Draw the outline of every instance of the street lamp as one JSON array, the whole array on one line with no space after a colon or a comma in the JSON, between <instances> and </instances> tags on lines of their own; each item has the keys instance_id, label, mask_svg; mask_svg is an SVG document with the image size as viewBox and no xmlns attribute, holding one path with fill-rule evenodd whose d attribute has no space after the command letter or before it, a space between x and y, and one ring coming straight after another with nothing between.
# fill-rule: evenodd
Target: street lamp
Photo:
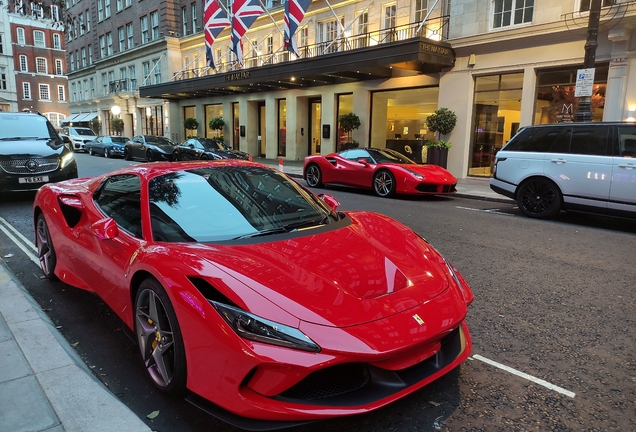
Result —
<instances>
[{"instance_id":1,"label":"street lamp","mask_svg":"<svg viewBox=\"0 0 636 432\"><path fill-rule=\"evenodd\" d=\"M121 110L121 108L117 105L115 105L111 107L111 113L116 116L118 116L120 114Z\"/></svg>"},{"instance_id":2,"label":"street lamp","mask_svg":"<svg viewBox=\"0 0 636 432\"><path fill-rule=\"evenodd\" d=\"M585 53L583 69L594 69L595 65L595 58L596 54L600 16L601 0L591 0L588 25L587 38L585 46ZM587 122L592 121L591 102L591 97L587 96L584 96L580 98L574 118L575 122Z\"/></svg>"}]
</instances>

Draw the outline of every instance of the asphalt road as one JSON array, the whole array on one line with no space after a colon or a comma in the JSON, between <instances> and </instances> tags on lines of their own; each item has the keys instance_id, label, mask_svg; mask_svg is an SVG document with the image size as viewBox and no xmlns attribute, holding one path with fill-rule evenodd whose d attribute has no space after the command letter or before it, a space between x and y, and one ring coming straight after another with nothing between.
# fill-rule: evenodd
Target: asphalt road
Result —
<instances>
[{"instance_id":1,"label":"asphalt road","mask_svg":"<svg viewBox=\"0 0 636 432\"><path fill-rule=\"evenodd\" d=\"M336 431L631 431L636 430L635 292L636 284L636 222L565 213L550 222L524 218L513 205L459 198L410 198L380 199L370 194L342 188L316 189L333 195L342 203L341 210L367 209L393 216L424 236L460 270L472 287L476 298L469 311L468 322L473 340L473 354L457 369L429 386L393 404L370 414L309 424L289 430L301 432ZM0 255L98 377L155 431L168 432L230 431L235 429L183 401L175 400L160 393L145 375L137 348L117 317L97 297L64 284L43 280L40 269L0 230ZM33 238L31 211L32 195L0 200L0 224L12 226L29 239ZM131 163L118 159L106 159L78 154L80 176L91 176ZM150 420L146 416L157 409L160 415Z\"/></svg>"}]
</instances>

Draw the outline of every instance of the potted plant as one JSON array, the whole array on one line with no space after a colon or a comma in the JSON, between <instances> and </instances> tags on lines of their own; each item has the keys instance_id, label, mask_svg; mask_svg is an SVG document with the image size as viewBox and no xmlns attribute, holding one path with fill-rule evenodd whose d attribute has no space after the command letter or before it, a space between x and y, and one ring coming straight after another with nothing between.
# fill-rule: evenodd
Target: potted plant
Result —
<instances>
[{"instance_id":1,"label":"potted plant","mask_svg":"<svg viewBox=\"0 0 636 432\"><path fill-rule=\"evenodd\" d=\"M457 116L453 111L447 108L439 108L431 115L427 117L426 124L429 130L437 133L437 140L433 141L428 141L424 144L427 148L427 163L441 166L447 168L448 151L451 147L452 143L447 141L441 140L439 136L450 134L456 125L457 121Z\"/></svg>"},{"instance_id":2,"label":"potted plant","mask_svg":"<svg viewBox=\"0 0 636 432\"><path fill-rule=\"evenodd\" d=\"M92 119L89 124L91 129L92 129L95 134L99 135L101 130L101 122L99 118L97 117L96 117Z\"/></svg>"},{"instance_id":3,"label":"potted plant","mask_svg":"<svg viewBox=\"0 0 636 432\"><path fill-rule=\"evenodd\" d=\"M114 132L118 135L121 135L124 129L124 122L122 118L116 117L111 120L111 127Z\"/></svg>"},{"instance_id":4,"label":"potted plant","mask_svg":"<svg viewBox=\"0 0 636 432\"><path fill-rule=\"evenodd\" d=\"M192 131L196 131L198 129L199 125L198 121L194 118L186 118L184 121L184 128L189 131L190 131L190 135L188 135L188 138L192 137L196 137L196 133L193 134Z\"/></svg>"},{"instance_id":5,"label":"potted plant","mask_svg":"<svg viewBox=\"0 0 636 432\"><path fill-rule=\"evenodd\" d=\"M339 126L347 135L347 141L341 143L341 150L359 147L359 142L352 139L351 135L352 131L359 128L361 124L360 118L354 113L350 113L339 116Z\"/></svg>"},{"instance_id":6,"label":"potted plant","mask_svg":"<svg viewBox=\"0 0 636 432\"><path fill-rule=\"evenodd\" d=\"M223 119L219 117L215 117L210 119L209 124L209 128L215 131L216 131L216 135L219 140L223 142L223 138L224 137L220 136L220 131L224 129L225 123Z\"/></svg>"}]
</instances>

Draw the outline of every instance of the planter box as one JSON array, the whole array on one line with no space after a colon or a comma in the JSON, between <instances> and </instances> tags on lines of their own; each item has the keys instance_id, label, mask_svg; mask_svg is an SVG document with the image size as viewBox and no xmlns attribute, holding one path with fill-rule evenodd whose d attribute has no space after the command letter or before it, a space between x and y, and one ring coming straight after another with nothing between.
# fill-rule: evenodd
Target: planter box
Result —
<instances>
[{"instance_id":1,"label":"planter box","mask_svg":"<svg viewBox=\"0 0 636 432\"><path fill-rule=\"evenodd\" d=\"M446 169L447 165L448 153L448 149L442 149L434 147L429 147L427 151L427 159L426 163L440 166Z\"/></svg>"}]
</instances>

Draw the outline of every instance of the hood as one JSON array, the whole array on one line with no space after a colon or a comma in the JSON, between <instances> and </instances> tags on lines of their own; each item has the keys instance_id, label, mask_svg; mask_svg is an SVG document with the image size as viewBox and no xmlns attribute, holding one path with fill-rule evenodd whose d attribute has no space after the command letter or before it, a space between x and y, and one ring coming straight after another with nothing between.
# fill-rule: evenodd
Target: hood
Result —
<instances>
[{"instance_id":1,"label":"hood","mask_svg":"<svg viewBox=\"0 0 636 432\"><path fill-rule=\"evenodd\" d=\"M358 212L349 214L353 222L345 227L321 233L275 242L236 246L212 246L204 252L208 262L229 274L302 321L328 326L343 327L361 324L384 318L425 303L443 292L449 286L444 261L435 250L405 226L385 216L372 213ZM259 310L251 310L258 315Z\"/></svg>"},{"instance_id":2,"label":"hood","mask_svg":"<svg viewBox=\"0 0 636 432\"><path fill-rule=\"evenodd\" d=\"M17 140L13 141L0 141L0 155L4 158L21 159L29 157L39 157L44 158L61 155L64 151L65 147L61 140Z\"/></svg>"},{"instance_id":3,"label":"hood","mask_svg":"<svg viewBox=\"0 0 636 432\"><path fill-rule=\"evenodd\" d=\"M411 171L416 172L424 176L425 176L426 180L444 183L457 183L457 179L448 171L440 166L431 164L425 164L423 165L418 164L414 165L399 165L402 167Z\"/></svg>"}]
</instances>

